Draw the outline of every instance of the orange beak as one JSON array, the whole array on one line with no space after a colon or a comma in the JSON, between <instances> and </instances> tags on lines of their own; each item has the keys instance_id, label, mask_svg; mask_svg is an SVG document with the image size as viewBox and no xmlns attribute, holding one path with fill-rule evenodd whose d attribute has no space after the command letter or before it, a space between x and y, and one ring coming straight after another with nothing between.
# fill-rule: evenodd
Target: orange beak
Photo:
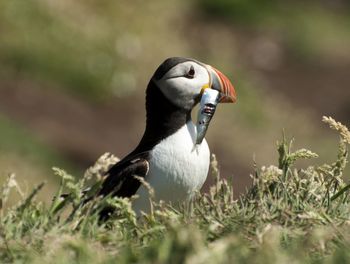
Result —
<instances>
[{"instance_id":1,"label":"orange beak","mask_svg":"<svg viewBox=\"0 0 350 264\"><path fill-rule=\"evenodd\" d=\"M236 93L234 87L228 78L222 73L218 70L211 66L208 66L208 70L211 78L210 84L210 88L217 90L220 92L221 97L219 102L222 103L232 103L236 102Z\"/></svg>"}]
</instances>

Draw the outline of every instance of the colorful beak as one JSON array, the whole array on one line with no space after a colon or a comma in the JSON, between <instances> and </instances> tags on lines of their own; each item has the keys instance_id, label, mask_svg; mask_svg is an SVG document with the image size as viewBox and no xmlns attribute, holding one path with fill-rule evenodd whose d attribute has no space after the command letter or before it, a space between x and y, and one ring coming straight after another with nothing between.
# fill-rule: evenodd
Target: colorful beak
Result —
<instances>
[{"instance_id":1,"label":"colorful beak","mask_svg":"<svg viewBox=\"0 0 350 264\"><path fill-rule=\"evenodd\" d=\"M236 100L236 93L234 87L228 78L222 73L218 70L211 66L208 66L208 70L211 78L210 88L214 89L219 91L220 93L221 98L220 99L220 103L234 103Z\"/></svg>"}]
</instances>

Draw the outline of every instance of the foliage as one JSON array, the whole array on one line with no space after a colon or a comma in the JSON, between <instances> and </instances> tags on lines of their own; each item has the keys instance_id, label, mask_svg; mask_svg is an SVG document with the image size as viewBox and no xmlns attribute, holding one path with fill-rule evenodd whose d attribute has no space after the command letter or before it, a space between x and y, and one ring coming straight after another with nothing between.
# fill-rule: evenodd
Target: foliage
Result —
<instances>
[{"instance_id":1,"label":"foliage","mask_svg":"<svg viewBox=\"0 0 350 264\"><path fill-rule=\"evenodd\" d=\"M216 1L204 0L197 0L198 8L206 18L224 21L231 26L233 30L244 28L250 31L282 43L289 51L291 55L297 55L298 62L311 62L314 60L319 63L320 58L323 59L334 56L341 58L345 53L348 54L349 39L349 28L350 22L349 17L350 7L348 1L339 1L337 6L333 2L311 1L277 1L253 0L249 1L239 0L220 0ZM336 51L334 47L338 47L340 49Z\"/></svg>"},{"instance_id":2,"label":"foliage","mask_svg":"<svg viewBox=\"0 0 350 264\"><path fill-rule=\"evenodd\" d=\"M13 81L20 79L28 80L41 85L46 88L55 88L93 102L99 102L108 100L113 96L124 96L132 92L141 85L145 85L151 72L144 69L152 69L163 59L167 56L181 55L184 51L182 47L183 41L166 21L185 14L181 10L183 5L177 1L154 1L150 4L142 1L132 2L124 0L116 1L68 1L14 0L12 1L0 1L0 29L3 37L0 43L0 75L3 79ZM175 23L174 28L179 28L179 24ZM158 15L155 21L154 14Z\"/></svg>"},{"instance_id":3,"label":"foliage","mask_svg":"<svg viewBox=\"0 0 350 264\"><path fill-rule=\"evenodd\" d=\"M101 182L100 173L115 161L113 156L107 154L99 160L94 168L90 168L83 178L77 181L63 170L53 169L61 179L61 185L50 205L34 202L35 195L40 191L42 184L38 185L21 203L5 212L3 208L10 189L18 187L12 176L3 187L1 199L0 254L0 262L53 263L209 263L285 263L289 261L296 263L336 263L350 261L350 255L348 249L350 245L350 209L349 186L343 181L343 172L347 162L348 155L347 146L350 133L346 127L330 118L324 118L325 122L341 133L338 157L334 163L297 169L294 164L296 160L315 158L316 154L308 150L303 149L292 152L291 144L284 139L278 143L279 165L257 168L252 176L254 184L238 199L234 199L232 185L220 176L215 157L212 163L212 173L216 181L207 194L197 195L192 202L176 206L152 203L154 207L151 214L137 218L128 199L106 197L102 199L95 196ZM106 206L112 206L118 209L106 223L100 221L97 213ZM96 181L87 192L92 199L82 207L82 202L84 195L81 191L93 176ZM69 195L63 195L63 190L68 191Z\"/></svg>"},{"instance_id":4,"label":"foliage","mask_svg":"<svg viewBox=\"0 0 350 264\"><path fill-rule=\"evenodd\" d=\"M276 6L276 1L256 0L251 1L237 0L221 0L217 1L203 0L198 0L199 4L204 12L216 17L223 18L227 18L235 21L236 22L253 23L257 22L267 15L271 14L271 10Z\"/></svg>"},{"instance_id":5,"label":"foliage","mask_svg":"<svg viewBox=\"0 0 350 264\"><path fill-rule=\"evenodd\" d=\"M62 156L58 152L53 150L49 148L37 138L27 129L23 128L23 126L19 125L8 118L0 114L0 146L1 144L0 154L9 155L9 153L21 153L24 158L30 157L32 161L39 161L45 164L54 164L52 163L61 164L67 166L68 164L64 160Z\"/></svg>"},{"instance_id":6,"label":"foliage","mask_svg":"<svg viewBox=\"0 0 350 264\"><path fill-rule=\"evenodd\" d=\"M91 2L78 1L72 2L51 2L34 0L22 1L15 0L13 1L0 1L0 29L5 37L0 44L0 69L5 78L11 77L15 79L20 76L25 79L37 80L46 82L48 87L54 87L63 88L91 100L101 99L111 94L111 90L116 89L116 78L123 86L121 70L127 68L125 61L117 51L119 25L115 21L120 12L118 8L121 3L98 4ZM114 11L113 15L110 10Z\"/></svg>"}]
</instances>

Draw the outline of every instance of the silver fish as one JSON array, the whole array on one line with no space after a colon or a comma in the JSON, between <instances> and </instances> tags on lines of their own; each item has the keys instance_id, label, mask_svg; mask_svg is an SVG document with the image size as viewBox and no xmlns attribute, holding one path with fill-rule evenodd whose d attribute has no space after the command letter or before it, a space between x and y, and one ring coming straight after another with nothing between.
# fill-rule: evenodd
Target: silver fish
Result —
<instances>
[{"instance_id":1,"label":"silver fish","mask_svg":"<svg viewBox=\"0 0 350 264\"><path fill-rule=\"evenodd\" d=\"M220 95L220 94L217 90L211 89L210 88L204 90L200 103L197 119L196 127L197 131L197 135L196 144L200 144L203 140L204 138L210 122L215 112L217 104L219 103Z\"/></svg>"}]
</instances>

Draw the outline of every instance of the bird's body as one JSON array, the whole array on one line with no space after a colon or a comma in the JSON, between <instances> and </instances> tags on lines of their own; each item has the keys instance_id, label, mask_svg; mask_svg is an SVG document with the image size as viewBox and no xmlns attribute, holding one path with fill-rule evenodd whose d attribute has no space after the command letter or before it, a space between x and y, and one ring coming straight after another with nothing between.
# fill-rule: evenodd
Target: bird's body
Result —
<instances>
[{"instance_id":1,"label":"bird's body","mask_svg":"<svg viewBox=\"0 0 350 264\"><path fill-rule=\"evenodd\" d=\"M149 162L149 171L147 175L147 182L153 187L156 199L175 203L179 201L183 201L188 199L197 191L201 188L205 181L208 173L210 160L210 154L208 145L205 139L201 144L196 145L196 128L192 121L190 121L173 134L160 142L150 151ZM141 186L136 194L140 197L134 202L133 207L137 213L141 211L147 212L149 208L148 191L144 186Z\"/></svg>"},{"instance_id":2,"label":"bird's body","mask_svg":"<svg viewBox=\"0 0 350 264\"><path fill-rule=\"evenodd\" d=\"M161 200L174 203L188 200L195 192L201 188L207 176L210 162L210 154L208 145L205 139L198 144L196 127L191 119L191 112L194 106L200 101L203 90L208 88L217 89L222 94L222 98L234 103L235 93L233 86L223 74L207 65L191 59L175 57L167 59L155 72L148 85L146 92L146 128L143 136L137 147L128 155L112 167L108 172L99 194L103 196L111 194L120 197L130 197L136 194L140 197L133 202L133 207L138 215L141 211L148 212L150 208L148 190L141 184L140 177L144 179L153 188L156 200ZM107 209L101 213L102 217L108 216L111 210Z\"/></svg>"}]
</instances>

